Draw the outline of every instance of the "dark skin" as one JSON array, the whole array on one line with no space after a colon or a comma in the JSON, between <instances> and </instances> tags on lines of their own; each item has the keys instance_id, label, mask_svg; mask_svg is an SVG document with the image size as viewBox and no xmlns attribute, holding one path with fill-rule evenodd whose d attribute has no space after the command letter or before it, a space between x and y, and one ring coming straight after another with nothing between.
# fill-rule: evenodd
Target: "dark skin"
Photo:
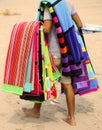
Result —
<instances>
[{"instance_id":1,"label":"dark skin","mask_svg":"<svg viewBox=\"0 0 102 130\"><path fill-rule=\"evenodd\" d=\"M76 12L76 14L72 16L73 21L75 22L78 28L78 29L82 28L83 25L81 20L78 14Z\"/></svg>"},{"instance_id":2,"label":"dark skin","mask_svg":"<svg viewBox=\"0 0 102 130\"><path fill-rule=\"evenodd\" d=\"M52 20L45 20L43 26L43 30L45 34L49 34L51 30L52 26Z\"/></svg>"}]
</instances>

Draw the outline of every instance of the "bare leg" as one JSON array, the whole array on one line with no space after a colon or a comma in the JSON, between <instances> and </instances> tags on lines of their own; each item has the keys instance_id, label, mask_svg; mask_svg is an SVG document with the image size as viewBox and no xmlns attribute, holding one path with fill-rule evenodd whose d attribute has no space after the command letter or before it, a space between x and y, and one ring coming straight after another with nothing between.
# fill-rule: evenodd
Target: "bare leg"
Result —
<instances>
[{"instance_id":1,"label":"bare leg","mask_svg":"<svg viewBox=\"0 0 102 130\"><path fill-rule=\"evenodd\" d=\"M33 107L33 108L30 109L26 108L22 108L23 111L26 115L31 116L37 118L41 117L40 116L41 105L43 104L40 103L35 103Z\"/></svg>"},{"instance_id":2,"label":"bare leg","mask_svg":"<svg viewBox=\"0 0 102 130\"><path fill-rule=\"evenodd\" d=\"M67 106L68 110L68 117L64 119L63 120L67 122L69 124L73 126L77 125L76 124L74 115L75 107L75 97L73 89L71 84L63 84L63 88L65 89L66 97Z\"/></svg>"}]
</instances>

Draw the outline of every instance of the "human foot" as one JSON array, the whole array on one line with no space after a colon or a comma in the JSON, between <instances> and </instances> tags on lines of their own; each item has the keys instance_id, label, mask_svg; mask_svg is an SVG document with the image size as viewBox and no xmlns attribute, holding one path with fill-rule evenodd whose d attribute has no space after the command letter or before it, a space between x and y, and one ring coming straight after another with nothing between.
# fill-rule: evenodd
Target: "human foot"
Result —
<instances>
[{"instance_id":1,"label":"human foot","mask_svg":"<svg viewBox=\"0 0 102 130\"><path fill-rule=\"evenodd\" d=\"M28 116L31 116L36 118L40 118L40 112L36 111L32 108L33 109L23 108L22 107L22 111Z\"/></svg>"},{"instance_id":2,"label":"human foot","mask_svg":"<svg viewBox=\"0 0 102 130\"><path fill-rule=\"evenodd\" d=\"M69 118L64 118L63 120L67 123L72 126L76 126L76 124L75 119L71 118L73 119Z\"/></svg>"}]
</instances>

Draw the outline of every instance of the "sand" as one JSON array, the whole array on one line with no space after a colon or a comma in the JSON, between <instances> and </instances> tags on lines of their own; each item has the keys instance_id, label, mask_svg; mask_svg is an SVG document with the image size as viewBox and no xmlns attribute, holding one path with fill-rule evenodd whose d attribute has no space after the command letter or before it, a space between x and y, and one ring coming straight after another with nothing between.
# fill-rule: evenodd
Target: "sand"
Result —
<instances>
[{"instance_id":1,"label":"sand","mask_svg":"<svg viewBox=\"0 0 102 130\"><path fill-rule=\"evenodd\" d=\"M66 116L67 110L65 98L65 95L60 95L59 99L58 99L60 103L59 105L52 105L49 101L44 103L42 107L41 114L41 118L39 119L33 119L35 118L25 116L21 109L23 108L21 107L29 107L29 108L33 106L33 103L28 101L20 100L19 97L10 93L3 92L1 89L3 81L4 69L6 56L10 38L11 32L14 24L18 22L25 21L30 21L35 20L36 17L39 0L0 0L0 87L0 130L69 130L67 129L74 130L102 130L102 86L101 88L102 82L102 33L96 33L84 34L85 39L88 51L93 65L96 73L96 76L98 80L100 88L97 92L95 92L81 96L76 95L76 109L75 114L77 125L78 126L73 127L62 121L62 118ZM102 0L84 0L86 1L72 0L75 4L81 18L84 24L89 23L89 24L93 24L102 25ZM11 15L7 15L9 9L12 9Z\"/></svg>"}]
</instances>

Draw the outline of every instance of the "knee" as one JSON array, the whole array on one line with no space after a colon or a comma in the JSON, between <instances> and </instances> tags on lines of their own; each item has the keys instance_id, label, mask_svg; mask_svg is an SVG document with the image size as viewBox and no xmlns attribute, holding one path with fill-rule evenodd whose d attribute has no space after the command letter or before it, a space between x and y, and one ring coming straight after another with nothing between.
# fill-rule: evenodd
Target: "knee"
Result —
<instances>
[{"instance_id":1,"label":"knee","mask_svg":"<svg viewBox=\"0 0 102 130\"><path fill-rule=\"evenodd\" d=\"M67 90L72 89L72 85L70 84L62 84L62 88L63 87L65 91L69 91Z\"/></svg>"}]
</instances>

